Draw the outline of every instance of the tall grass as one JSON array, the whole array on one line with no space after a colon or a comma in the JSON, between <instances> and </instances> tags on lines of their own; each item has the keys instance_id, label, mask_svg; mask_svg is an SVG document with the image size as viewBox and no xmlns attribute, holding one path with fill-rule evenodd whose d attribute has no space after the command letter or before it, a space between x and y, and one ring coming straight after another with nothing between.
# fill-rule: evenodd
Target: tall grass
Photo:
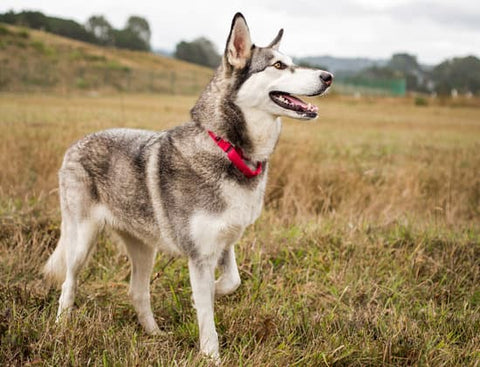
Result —
<instances>
[{"instance_id":1,"label":"tall grass","mask_svg":"<svg viewBox=\"0 0 480 367\"><path fill-rule=\"evenodd\" d=\"M243 284L235 294L216 301L216 314L224 365L366 366L373 365L479 366L480 362L480 174L480 110L473 106L441 106L431 102L427 107L416 107L413 100L356 100L331 96L317 101L322 115L313 124L284 120L284 131L271 163L265 210L259 221L248 230L238 245L237 257ZM53 324L59 291L46 287L38 272L59 237L59 216L56 175L64 151L71 143L90 131L121 126L161 130L188 120L188 111L196 98L145 95L90 97L75 97L2 94L0 104L0 365L208 365L198 354L198 331L191 303L186 261L159 254L151 281L154 312L165 335L147 337L140 328L127 296L129 263L107 236L101 239L91 263L83 273L72 320L60 325Z\"/></svg>"}]
</instances>

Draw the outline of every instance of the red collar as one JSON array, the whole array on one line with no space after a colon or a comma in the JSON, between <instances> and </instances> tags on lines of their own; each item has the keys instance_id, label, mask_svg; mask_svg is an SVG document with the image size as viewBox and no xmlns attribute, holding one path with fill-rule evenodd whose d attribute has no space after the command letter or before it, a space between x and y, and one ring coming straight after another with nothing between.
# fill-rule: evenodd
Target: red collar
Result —
<instances>
[{"instance_id":1,"label":"red collar","mask_svg":"<svg viewBox=\"0 0 480 367\"><path fill-rule=\"evenodd\" d=\"M240 148L235 148L231 143L214 134L212 131L208 131L208 133L218 146L226 153L228 158L235 166L238 169L248 178L254 177L258 175L262 172L262 162L257 162L256 170L252 171L248 166L245 161L250 161L244 157L242 152Z\"/></svg>"}]
</instances>

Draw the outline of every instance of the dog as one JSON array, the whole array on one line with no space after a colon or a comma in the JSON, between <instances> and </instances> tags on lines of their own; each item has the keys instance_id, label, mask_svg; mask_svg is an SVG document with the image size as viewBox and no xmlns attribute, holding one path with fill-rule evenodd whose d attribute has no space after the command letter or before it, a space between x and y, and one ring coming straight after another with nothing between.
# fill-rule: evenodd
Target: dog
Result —
<instances>
[{"instance_id":1,"label":"dog","mask_svg":"<svg viewBox=\"0 0 480 367\"><path fill-rule=\"evenodd\" d=\"M78 274L91 254L98 233L105 227L110 228L124 243L131 265L131 275L129 293L140 323L148 334L157 334L160 330L151 311L149 282L157 250L187 256L190 280L198 322L201 352L219 362L219 344L214 322L214 297L234 293L241 281L235 258L234 245L246 227L252 224L261 214L267 178L269 157L274 151L281 129L281 115L308 121L317 117L318 107L302 101L296 95L316 96L328 91L334 76L326 71L296 66L289 57L278 51L283 34L282 28L268 47L258 47L252 44L246 20L240 12L233 19L221 64L191 111L191 121L169 130L157 132L132 129L111 129L91 134L74 143L66 152L59 174L60 207L62 216L60 240L45 266L44 274L62 284L57 317L57 321L73 307ZM218 266L221 275L215 281L215 270Z\"/></svg>"}]
</instances>

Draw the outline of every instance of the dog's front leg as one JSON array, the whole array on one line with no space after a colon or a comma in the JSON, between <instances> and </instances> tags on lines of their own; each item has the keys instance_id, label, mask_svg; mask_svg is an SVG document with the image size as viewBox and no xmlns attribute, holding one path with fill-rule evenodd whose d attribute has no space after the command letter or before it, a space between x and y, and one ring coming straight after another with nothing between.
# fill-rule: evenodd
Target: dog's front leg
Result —
<instances>
[{"instance_id":1,"label":"dog's front leg","mask_svg":"<svg viewBox=\"0 0 480 367\"><path fill-rule=\"evenodd\" d=\"M195 310L196 308L199 327L200 341L200 346L201 352L217 361L219 360L219 346L217 333L215 329L214 318L214 294L215 290L214 279L215 268L216 262L209 259L205 260L201 259L189 259L189 271Z\"/></svg>"},{"instance_id":2,"label":"dog's front leg","mask_svg":"<svg viewBox=\"0 0 480 367\"><path fill-rule=\"evenodd\" d=\"M226 249L225 249L220 259L219 266L222 272L221 276L215 283L215 294L217 297L230 294L234 292L240 285L241 281L237 266L235 257L234 246L232 245Z\"/></svg>"}]
</instances>

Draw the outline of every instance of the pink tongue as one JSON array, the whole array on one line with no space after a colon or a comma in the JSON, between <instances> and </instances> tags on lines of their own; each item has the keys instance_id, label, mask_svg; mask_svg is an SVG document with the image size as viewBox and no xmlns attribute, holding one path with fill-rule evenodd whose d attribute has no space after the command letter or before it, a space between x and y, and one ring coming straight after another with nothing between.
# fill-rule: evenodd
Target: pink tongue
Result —
<instances>
[{"instance_id":1,"label":"pink tongue","mask_svg":"<svg viewBox=\"0 0 480 367\"><path fill-rule=\"evenodd\" d=\"M307 106L303 101L297 99L290 95L284 95L283 97L293 104L298 105L299 105L304 108L308 107Z\"/></svg>"},{"instance_id":2,"label":"pink tongue","mask_svg":"<svg viewBox=\"0 0 480 367\"><path fill-rule=\"evenodd\" d=\"M304 102L290 95L283 95L283 97L289 101L291 103L299 106L304 109L314 112L318 112L318 107L309 103L310 104L307 104Z\"/></svg>"}]
</instances>

